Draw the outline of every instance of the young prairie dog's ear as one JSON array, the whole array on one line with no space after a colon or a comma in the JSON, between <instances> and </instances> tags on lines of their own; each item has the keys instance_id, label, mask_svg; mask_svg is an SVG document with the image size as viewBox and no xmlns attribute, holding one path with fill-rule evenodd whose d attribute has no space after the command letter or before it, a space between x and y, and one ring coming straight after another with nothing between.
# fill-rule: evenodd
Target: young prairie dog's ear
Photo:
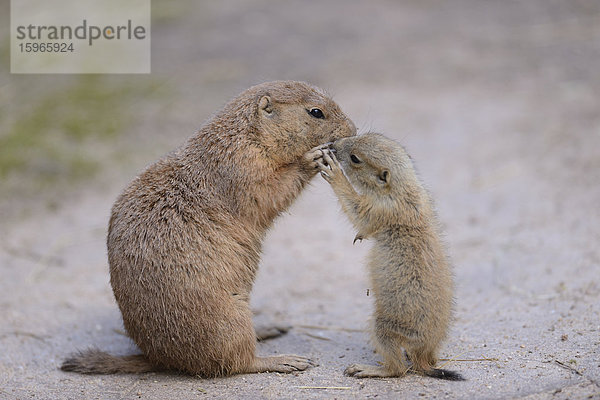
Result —
<instances>
[{"instance_id":1,"label":"young prairie dog's ear","mask_svg":"<svg viewBox=\"0 0 600 400\"><path fill-rule=\"evenodd\" d=\"M258 104L259 110L261 110L269 114L273 111L271 98L267 95L261 97Z\"/></svg>"},{"instance_id":2,"label":"young prairie dog's ear","mask_svg":"<svg viewBox=\"0 0 600 400\"><path fill-rule=\"evenodd\" d=\"M385 184L389 183L390 174L389 171L384 169L385 170L380 171L378 177L381 182L381 183Z\"/></svg>"}]
</instances>

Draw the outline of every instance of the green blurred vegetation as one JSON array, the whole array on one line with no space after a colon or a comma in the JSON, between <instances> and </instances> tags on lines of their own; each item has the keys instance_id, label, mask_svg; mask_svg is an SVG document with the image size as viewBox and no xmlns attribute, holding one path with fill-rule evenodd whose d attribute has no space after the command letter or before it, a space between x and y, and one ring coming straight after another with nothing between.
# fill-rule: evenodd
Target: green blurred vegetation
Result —
<instances>
[{"instance_id":1,"label":"green blurred vegetation","mask_svg":"<svg viewBox=\"0 0 600 400\"><path fill-rule=\"evenodd\" d=\"M148 88L131 85L110 85L98 76L84 75L65 88L58 88L45 93L39 98L34 97L28 100L34 104L28 104L19 115L11 115L12 120L0 136L0 179L15 171L36 175L45 180L52 180L60 175L70 178L87 177L97 169L97 162L81 147L87 139L100 139L113 137L128 123L128 116L119 111L123 105L144 93Z\"/></svg>"},{"instance_id":2,"label":"green blurred vegetation","mask_svg":"<svg viewBox=\"0 0 600 400\"><path fill-rule=\"evenodd\" d=\"M107 173L130 162L130 151L138 145L139 124L153 124L147 120L155 115L152 110L163 109L164 100L172 93L167 83L153 75L97 75L93 74L75 75L23 75L10 73L10 45L8 25L0 27L0 221L13 214L25 214L39 205L54 208L65 192L92 180L96 182L104 176L101 172L106 169ZM153 11L153 23L159 24L171 21L185 11L185 7L170 7L168 2L158 2L163 4ZM1 5L0 10L8 12L8 5Z\"/></svg>"},{"instance_id":3,"label":"green blurred vegetation","mask_svg":"<svg viewBox=\"0 0 600 400\"><path fill-rule=\"evenodd\" d=\"M57 203L61 193L74 185L94 177L105 167L122 159L122 152L134 146L128 135L136 122L145 117L143 111L149 103L165 94L166 89L149 76L82 75L60 76L11 76L9 83L3 86L5 92L0 94L0 201L8 201L3 207L11 210L15 204L38 203L51 207Z\"/></svg>"}]
</instances>

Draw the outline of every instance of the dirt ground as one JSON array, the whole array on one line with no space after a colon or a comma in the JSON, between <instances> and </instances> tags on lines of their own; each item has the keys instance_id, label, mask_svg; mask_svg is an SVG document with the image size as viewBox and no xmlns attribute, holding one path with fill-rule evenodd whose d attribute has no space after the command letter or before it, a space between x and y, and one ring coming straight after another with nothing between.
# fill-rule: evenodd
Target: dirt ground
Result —
<instances>
[{"instance_id":1,"label":"dirt ground","mask_svg":"<svg viewBox=\"0 0 600 400\"><path fill-rule=\"evenodd\" d=\"M600 398L600 3L596 1L385 1L271 2L254 0L243 2L153 2L152 76L128 76L126 80L141 84L151 79L167 89L160 95L126 105L122 112L134 115L137 121L95 152L102 155L118 147L127 155L118 162L108 156L95 175L55 190L27 191L28 179L20 183L28 197L4 196L0 226L0 399L185 399L214 398L317 399L326 398L571 399ZM269 233L252 299L258 322L280 321L293 327L287 335L258 345L260 355L294 353L318 359L319 366L298 374L259 374L210 379L158 373L140 375L82 376L57 370L67 354L92 345L121 355L137 351L125 334L109 284L105 242L109 210L119 191L146 165L181 143L226 100L252 84L273 79L305 80L327 89L362 132L374 129L395 138L407 147L436 202L456 274L456 319L439 364L462 373L467 382L447 382L412 375L399 379L357 379L343 376L344 367L355 362L376 363L379 359L368 342L367 326L373 302L363 262L370 243L351 244L355 233L341 213L331 190L319 176ZM8 74L5 65L0 80L0 111L28 105L18 91L25 78ZM34 89L31 97L70 84L75 77L27 76ZM49 207L44 199L58 195ZM110 83L124 77L104 77ZM19 178L16 171L7 180Z\"/></svg>"}]
</instances>

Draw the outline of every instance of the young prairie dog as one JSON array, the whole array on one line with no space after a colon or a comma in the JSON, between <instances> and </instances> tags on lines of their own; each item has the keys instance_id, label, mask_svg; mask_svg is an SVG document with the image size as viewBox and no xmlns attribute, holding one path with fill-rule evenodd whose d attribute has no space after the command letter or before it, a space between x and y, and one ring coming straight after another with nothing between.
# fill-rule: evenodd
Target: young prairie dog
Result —
<instances>
[{"instance_id":1,"label":"young prairie dog","mask_svg":"<svg viewBox=\"0 0 600 400\"><path fill-rule=\"evenodd\" d=\"M62 366L63 370L84 373L132 373L169 369L206 377L255 372L291 372L305 369L314 364L308 358L294 355L258 357L255 352L257 338L277 335L280 329L255 330L248 301L259 263L263 239L275 218L288 208L304 187L318 171L315 159L321 153L317 145L356 134L356 128L334 101L321 90L302 82L278 81L254 86L240 94L215 115L182 147L151 165L124 190L113 206L107 241L111 285L127 332L144 354L123 357L113 356L99 350L84 351L66 360Z\"/></svg>"},{"instance_id":2,"label":"young prairie dog","mask_svg":"<svg viewBox=\"0 0 600 400\"><path fill-rule=\"evenodd\" d=\"M398 143L380 134L369 133L363 135L337 140L330 150L322 149L322 157L318 162L322 176L329 182L340 202L343 210L358 231L355 240L371 238L375 241L368 258L368 266L375 302L373 339L377 352L384 358L383 366L353 364L344 373L356 377L389 377L402 376L409 370L442 379L464 380L457 372L434 368L440 344L446 336L451 318L453 303L453 281L450 266L438 233L438 225L430 197L416 176L410 157Z\"/></svg>"}]
</instances>

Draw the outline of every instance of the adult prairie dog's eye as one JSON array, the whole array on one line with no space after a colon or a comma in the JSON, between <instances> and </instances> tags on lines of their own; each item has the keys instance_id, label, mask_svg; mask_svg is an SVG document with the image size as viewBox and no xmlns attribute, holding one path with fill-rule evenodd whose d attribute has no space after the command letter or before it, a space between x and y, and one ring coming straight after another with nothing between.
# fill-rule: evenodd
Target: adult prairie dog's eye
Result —
<instances>
[{"instance_id":1,"label":"adult prairie dog's eye","mask_svg":"<svg viewBox=\"0 0 600 400\"><path fill-rule=\"evenodd\" d=\"M320 119L324 119L324 115L321 109L317 108L313 108L309 110L309 114L314 117Z\"/></svg>"},{"instance_id":2,"label":"adult prairie dog's eye","mask_svg":"<svg viewBox=\"0 0 600 400\"><path fill-rule=\"evenodd\" d=\"M361 161L358 157L353 154L351 154L350 157L351 161L356 164L362 163L361 162Z\"/></svg>"}]
</instances>

